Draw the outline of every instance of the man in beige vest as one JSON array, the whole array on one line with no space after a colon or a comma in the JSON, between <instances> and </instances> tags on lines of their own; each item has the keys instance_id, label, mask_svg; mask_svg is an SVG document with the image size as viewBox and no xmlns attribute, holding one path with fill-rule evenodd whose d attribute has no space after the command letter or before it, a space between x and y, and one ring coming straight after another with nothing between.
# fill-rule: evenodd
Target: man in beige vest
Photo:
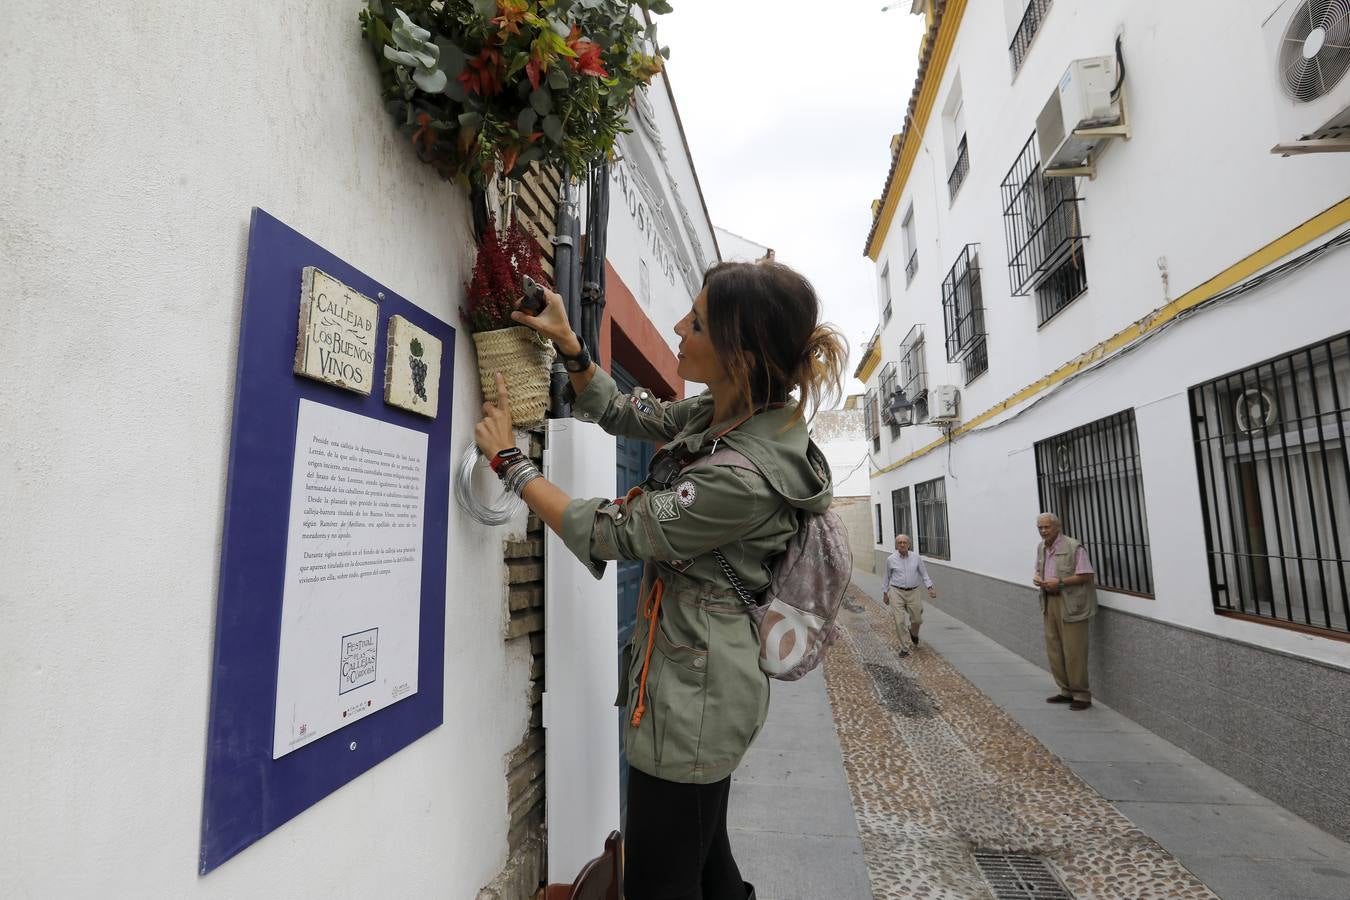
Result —
<instances>
[{"instance_id":1,"label":"man in beige vest","mask_svg":"<svg viewBox=\"0 0 1350 900\"><path fill-rule=\"evenodd\" d=\"M1093 570L1085 550L1077 540L1062 533L1060 519L1050 512L1038 516L1036 525L1043 541L1038 545L1033 583L1038 587L1043 620L1046 648L1052 674L1060 692L1046 700L1050 703L1066 703L1072 711L1083 710L1092 706L1088 678L1089 620L1097 611Z\"/></svg>"}]
</instances>

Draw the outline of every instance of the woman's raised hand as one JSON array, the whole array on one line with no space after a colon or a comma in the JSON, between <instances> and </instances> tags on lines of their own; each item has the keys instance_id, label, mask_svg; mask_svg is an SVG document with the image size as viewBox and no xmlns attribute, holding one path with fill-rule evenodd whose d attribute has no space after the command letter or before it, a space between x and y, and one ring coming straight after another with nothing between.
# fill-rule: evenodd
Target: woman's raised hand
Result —
<instances>
[{"instance_id":1,"label":"woman's raised hand","mask_svg":"<svg viewBox=\"0 0 1350 900\"><path fill-rule=\"evenodd\" d=\"M554 291L544 288L545 306L537 315L531 315L518 309L511 313L512 320L535 330L544 336L552 340L565 352L580 351L576 345L573 330L568 320L565 305L560 295Z\"/></svg>"}]
</instances>

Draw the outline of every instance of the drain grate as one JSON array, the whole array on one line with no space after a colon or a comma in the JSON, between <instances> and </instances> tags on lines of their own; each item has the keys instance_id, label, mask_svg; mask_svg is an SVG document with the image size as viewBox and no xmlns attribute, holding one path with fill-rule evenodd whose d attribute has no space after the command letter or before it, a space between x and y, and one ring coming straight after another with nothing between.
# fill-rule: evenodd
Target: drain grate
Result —
<instances>
[{"instance_id":1,"label":"drain grate","mask_svg":"<svg viewBox=\"0 0 1350 900\"><path fill-rule=\"evenodd\" d=\"M973 856L979 868L992 890L996 900L1074 900L1073 896L1068 893L1042 858L1029 855L984 851L976 851Z\"/></svg>"}]
</instances>

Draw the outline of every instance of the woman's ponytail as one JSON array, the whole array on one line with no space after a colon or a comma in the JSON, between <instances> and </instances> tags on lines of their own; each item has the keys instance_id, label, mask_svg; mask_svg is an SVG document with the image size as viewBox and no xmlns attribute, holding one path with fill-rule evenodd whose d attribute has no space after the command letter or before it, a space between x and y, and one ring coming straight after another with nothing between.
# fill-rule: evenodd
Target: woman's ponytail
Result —
<instances>
[{"instance_id":1,"label":"woman's ponytail","mask_svg":"<svg viewBox=\"0 0 1350 900\"><path fill-rule=\"evenodd\" d=\"M835 405L842 396L842 380L849 353L848 342L832 324L822 323L814 328L807 340L798 369L796 381L800 401L794 421L804 416L808 404L812 416L823 407Z\"/></svg>"}]
</instances>

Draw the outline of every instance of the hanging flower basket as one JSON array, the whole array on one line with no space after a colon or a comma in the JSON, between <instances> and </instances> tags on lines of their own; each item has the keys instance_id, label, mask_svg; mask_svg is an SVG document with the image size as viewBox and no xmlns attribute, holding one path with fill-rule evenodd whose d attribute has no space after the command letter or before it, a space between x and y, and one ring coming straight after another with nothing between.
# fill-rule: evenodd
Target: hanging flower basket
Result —
<instances>
[{"instance_id":1,"label":"hanging flower basket","mask_svg":"<svg viewBox=\"0 0 1350 900\"><path fill-rule=\"evenodd\" d=\"M476 348L482 392L485 400L496 401L495 373L503 374L509 394L513 426L521 428L535 427L544 420L549 401L550 376L554 353L551 343L529 328L522 325L472 334Z\"/></svg>"},{"instance_id":2,"label":"hanging flower basket","mask_svg":"<svg viewBox=\"0 0 1350 900\"><path fill-rule=\"evenodd\" d=\"M508 177L519 178L533 162L582 174L593 160L610 156L618 134L629 131L626 120L633 93L660 72L668 50L657 45L656 28L634 16L628 0L369 0L360 15L363 33L375 52L386 106L411 141L419 157L447 178L462 178L481 188L499 167ZM636 0L637 9L658 14L671 11L666 0Z\"/></svg>"},{"instance_id":3,"label":"hanging flower basket","mask_svg":"<svg viewBox=\"0 0 1350 900\"><path fill-rule=\"evenodd\" d=\"M531 427L542 422L548 405L550 375L554 353L552 344L532 329L515 323L511 314L522 294L522 276L527 275L540 284L552 285L542 267L540 249L530 234L516 221L500 234L490 217L478 250L471 279L466 287L466 301L461 313L471 329L477 352L484 401L497 401L495 374L500 372L506 381L511 403L513 426Z\"/></svg>"}]
</instances>

